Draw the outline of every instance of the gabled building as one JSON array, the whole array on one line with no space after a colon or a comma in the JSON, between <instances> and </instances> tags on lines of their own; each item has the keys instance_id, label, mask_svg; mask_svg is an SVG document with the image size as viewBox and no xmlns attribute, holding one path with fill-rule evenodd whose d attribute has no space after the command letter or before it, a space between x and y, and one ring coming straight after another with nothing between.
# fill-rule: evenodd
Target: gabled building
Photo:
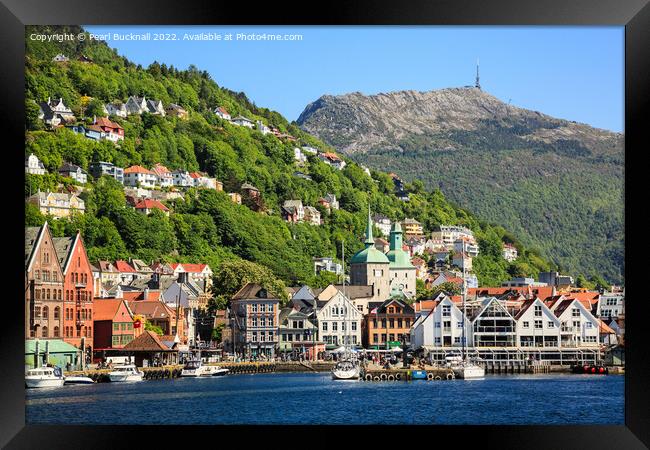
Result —
<instances>
[{"instance_id":1,"label":"gabled building","mask_svg":"<svg viewBox=\"0 0 650 450\"><path fill-rule=\"evenodd\" d=\"M52 62L68 62L69 60L69 58L63 54L61 53L58 54L52 58Z\"/></svg>"},{"instance_id":2,"label":"gabled building","mask_svg":"<svg viewBox=\"0 0 650 450\"><path fill-rule=\"evenodd\" d=\"M330 257L322 257L320 258L313 258L314 264L314 270L315 274L319 274L322 270L327 271L340 275L343 273L343 269L342 265L334 261L334 258Z\"/></svg>"},{"instance_id":3,"label":"gabled building","mask_svg":"<svg viewBox=\"0 0 650 450\"><path fill-rule=\"evenodd\" d=\"M231 298L231 316L233 323L233 344L236 354L256 357L262 355L268 358L275 356L279 340L278 332L279 328L279 299L271 294L259 284L248 283Z\"/></svg>"},{"instance_id":4,"label":"gabled building","mask_svg":"<svg viewBox=\"0 0 650 450\"><path fill-rule=\"evenodd\" d=\"M560 333L561 323L559 319L539 298L524 301L520 310L515 317L517 322L517 327L518 345L522 347L558 347L560 344Z\"/></svg>"},{"instance_id":5,"label":"gabled building","mask_svg":"<svg viewBox=\"0 0 650 450\"><path fill-rule=\"evenodd\" d=\"M389 270L390 262L387 256L382 252L375 248L372 230L372 222L369 212L366 230L365 248L354 255L350 261L351 268L350 273L350 284L355 285L373 285L374 301L382 301L388 298L390 293L390 277Z\"/></svg>"},{"instance_id":6,"label":"gabled building","mask_svg":"<svg viewBox=\"0 0 650 450\"><path fill-rule=\"evenodd\" d=\"M105 298L109 289L115 285L121 283L120 271L109 261L103 260L99 260L92 268L94 283L94 297Z\"/></svg>"},{"instance_id":7,"label":"gabled building","mask_svg":"<svg viewBox=\"0 0 650 450\"><path fill-rule=\"evenodd\" d=\"M458 348L462 347L463 339L464 335L466 343L470 346L471 325L468 319L466 319L459 305L446 295L440 294L436 299L431 301L428 300L423 303L431 302L431 305L426 306L413 325L411 332L411 343L413 348Z\"/></svg>"},{"instance_id":8,"label":"gabled building","mask_svg":"<svg viewBox=\"0 0 650 450\"><path fill-rule=\"evenodd\" d=\"M192 281L206 290L209 290L212 285L212 278L214 273L208 264L180 263L171 263L169 265L175 275L178 276L185 273Z\"/></svg>"},{"instance_id":9,"label":"gabled building","mask_svg":"<svg viewBox=\"0 0 650 450\"><path fill-rule=\"evenodd\" d=\"M105 138L115 143L119 141L124 140L125 135L124 133L124 129L121 125L117 123L112 121L106 117L99 117L94 120L93 124L106 134Z\"/></svg>"},{"instance_id":10,"label":"gabled building","mask_svg":"<svg viewBox=\"0 0 650 450\"><path fill-rule=\"evenodd\" d=\"M135 279L139 277L138 272L126 261L121 260L117 260L114 264L114 268L115 267L119 273L120 281L121 284L128 284Z\"/></svg>"},{"instance_id":11,"label":"gabled building","mask_svg":"<svg viewBox=\"0 0 650 450\"><path fill-rule=\"evenodd\" d=\"M318 326L310 320L310 315L292 307L281 309L279 316L279 352L282 354L291 354L295 357L302 355L305 360L316 360L319 354L325 351L325 344L319 339L318 332Z\"/></svg>"},{"instance_id":12,"label":"gabled building","mask_svg":"<svg viewBox=\"0 0 650 450\"><path fill-rule=\"evenodd\" d=\"M159 163L156 163L151 170L156 176L157 180L157 184L161 187L168 187L174 185L174 179L170 170L165 166Z\"/></svg>"},{"instance_id":13,"label":"gabled building","mask_svg":"<svg viewBox=\"0 0 650 450\"><path fill-rule=\"evenodd\" d=\"M298 222L302 222L305 217L305 210L301 200L285 200L282 206L283 210L286 214L285 221Z\"/></svg>"},{"instance_id":14,"label":"gabled building","mask_svg":"<svg viewBox=\"0 0 650 450\"><path fill-rule=\"evenodd\" d=\"M55 127L63 123L64 124L75 121L75 117L71 110L63 103L62 98L53 101L48 97L48 101L39 103L39 119L43 120L48 125Z\"/></svg>"},{"instance_id":15,"label":"gabled building","mask_svg":"<svg viewBox=\"0 0 650 450\"><path fill-rule=\"evenodd\" d=\"M35 175L43 175L47 172L42 162L38 158L37 156L32 153L25 158L25 173Z\"/></svg>"},{"instance_id":16,"label":"gabled building","mask_svg":"<svg viewBox=\"0 0 650 450\"><path fill-rule=\"evenodd\" d=\"M165 114L165 110L163 105L161 101L157 100L148 100L144 97L130 96L127 101L125 106L128 114L141 114L145 112L152 114L164 116Z\"/></svg>"},{"instance_id":17,"label":"gabled building","mask_svg":"<svg viewBox=\"0 0 650 450\"><path fill-rule=\"evenodd\" d=\"M468 342L475 347L515 347L517 344L517 335L516 320L503 304L493 297L490 297L469 305L467 311L469 320L471 320L471 337Z\"/></svg>"},{"instance_id":18,"label":"gabled building","mask_svg":"<svg viewBox=\"0 0 650 450\"><path fill-rule=\"evenodd\" d=\"M64 309L63 300L64 278L48 223L40 227L26 227L25 232L25 339L34 339L61 338L63 331L63 313Z\"/></svg>"},{"instance_id":19,"label":"gabled building","mask_svg":"<svg viewBox=\"0 0 650 450\"><path fill-rule=\"evenodd\" d=\"M113 115L119 117L126 118L128 114L126 107L123 103L109 103L104 106L104 113L108 116Z\"/></svg>"},{"instance_id":20,"label":"gabled building","mask_svg":"<svg viewBox=\"0 0 650 450\"><path fill-rule=\"evenodd\" d=\"M348 298L339 291L328 300L324 302L318 302L317 322L319 326L319 336L325 344L325 350L332 350L337 348L342 345L349 345L353 347L361 347L362 343L361 323L363 318L362 314Z\"/></svg>"},{"instance_id":21,"label":"gabled building","mask_svg":"<svg viewBox=\"0 0 650 450\"><path fill-rule=\"evenodd\" d=\"M139 201L134 205L134 209L138 212L147 215L156 210L163 212L167 216L169 216L169 208L157 200L149 199L144 199Z\"/></svg>"},{"instance_id":22,"label":"gabled building","mask_svg":"<svg viewBox=\"0 0 650 450\"><path fill-rule=\"evenodd\" d=\"M334 153L327 152L317 154L320 159L327 164L341 171L347 163Z\"/></svg>"},{"instance_id":23,"label":"gabled building","mask_svg":"<svg viewBox=\"0 0 650 450\"><path fill-rule=\"evenodd\" d=\"M232 120L233 125L242 126L252 129L256 126L255 125L253 121L247 118L240 115L233 119Z\"/></svg>"},{"instance_id":24,"label":"gabled building","mask_svg":"<svg viewBox=\"0 0 650 450\"><path fill-rule=\"evenodd\" d=\"M401 298L396 297L390 298L372 309L364 321L364 344L367 348L386 349L403 345L410 346L410 329L415 319L415 313L412 307Z\"/></svg>"},{"instance_id":25,"label":"gabled building","mask_svg":"<svg viewBox=\"0 0 650 450\"><path fill-rule=\"evenodd\" d=\"M190 187L194 185L194 180L190 175L188 171L182 170L176 170L172 172L173 182L174 186L185 187Z\"/></svg>"},{"instance_id":26,"label":"gabled building","mask_svg":"<svg viewBox=\"0 0 650 450\"><path fill-rule=\"evenodd\" d=\"M550 308L554 314L561 322L560 331L560 345L563 347L593 347L599 345L599 322L597 318L592 315L588 308L583 305L578 299L560 299L552 304Z\"/></svg>"},{"instance_id":27,"label":"gabled building","mask_svg":"<svg viewBox=\"0 0 650 450\"><path fill-rule=\"evenodd\" d=\"M318 203L329 210L334 209L338 210L339 208L339 203L334 194L329 193L325 196L320 198L318 202Z\"/></svg>"},{"instance_id":28,"label":"gabled building","mask_svg":"<svg viewBox=\"0 0 650 450\"><path fill-rule=\"evenodd\" d=\"M311 206L304 206L304 217L305 221L311 225L321 225L321 216L319 211L315 208Z\"/></svg>"},{"instance_id":29,"label":"gabled building","mask_svg":"<svg viewBox=\"0 0 650 450\"><path fill-rule=\"evenodd\" d=\"M93 343L94 355L93 360L101 360L106 351L121 349L130 342L143 331L143 326L139 323L137 329L134 325L134 317L128 306L127 302L122 299L97 299L94 303L94 311L93 320L94 332Z\"/></svg>"},{"instance_id":30,"label":"gabled building","mask_svg":"<svg viewBox=\"0 0 650 450\"><path fill-rule=\"evenodd\" d=\"M166 114L171 116L180 118L180 119L184 120L188 119L189 115L188 111L179 105L172 103L165 108L165 110Z\"/></svg>"},{"instance_id":31,"label":"gabled building","mask_svg":"<svg viewBox=\"0 0 650 450\"><path fill-rule=\"evenodd\" d=\"M70 237L52 238L64 279L63 292L63 322L62 326L64 341L80 349L82 345L87 349L93 346L93 308L94 290L92 267L88 258L80 232L74 236Z\"/></svg>"},{"instance_id":32,"label":"gabled building","mask_svg":"<svg viewBox=\"0 0 650 450\"><path fill-rule=\"evenodd\" d=\"M61 176L71 178L76 181L83 184L87 183L87 173L79 166L70 163L64 162L63 166L59 169L59 173Z\"/></svg>"},{"instance_id":33,"label":"gabled building","mask_svg":"<svg viewBox=\"0 0 650 450\"><path fill-rule=\"evenodd\" d=\"M124 185L137 187L152 188L156 186L157 180L156 174L150 170L139 165L135 165L124 169Z\"/></svg>"},{"instance_id":34,"label":"gabled building","mask_svg":"<svg viewBox=\"0 0 650 450\"><path fill-rule=\"evenodd\" d=\"M222 119L227 121L231 121L231 116L227 111L226 109L220 106L218 106L213 110L214 114L221 118Z\"/></svg>"},{"instance_id":35,"label":"gabled building","mask_svg":"<svg viewBox=\"0 0 650 450\"><path fill-rule=\"evenodd\" d=\"M76 213L80 214L84 214L85 210L85 202L75 194L47 192L38 192L27 199L28 203L36 205L41 213L45 215L50 215L55 218L68 217Z\"/></svg>"}]
</instances>

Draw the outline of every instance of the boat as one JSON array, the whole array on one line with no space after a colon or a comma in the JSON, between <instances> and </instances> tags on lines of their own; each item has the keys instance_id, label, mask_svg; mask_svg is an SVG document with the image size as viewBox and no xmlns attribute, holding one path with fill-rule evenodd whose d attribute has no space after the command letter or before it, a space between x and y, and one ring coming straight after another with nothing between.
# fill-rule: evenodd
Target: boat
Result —
<instances>
[{"instance_id":1,"label":"boat","mask_svg":"<svg viewBox=\"0 0 650 450\"><path fill-rule=\"evenodd\" d=\"M229 373L229 369L225 368L222 368L218 366L215 366L215 370L212 371L212 376L223 376Z\"/></svg>"},{"instance_id":2,"label":"boat","mask_svg":"<svg viewBox=\"0 0 650 450\"><path fill-rule=\"evenodd\" d=\"M114 370L108 374L109 378L111 382L142 381L144 373L138 370L134 364L123 364L115 366Z\"/></svg>"},{"instance_id":3,"label":"boat","mask_svg":"<svg viewBox=\"0 0 650 450\"><path fill-rule=\"evenodd\" d=\"M64 377L60 368L58 367L51 367L47 366L27 370L25 377L25 383L28 388L36 388L59 387L64 385Z\"/></svg>"},{"instance_id":4,"label":"boat","mask_svg":"<svg viewBox=\"0 0 650 450\"><path fill-rule=\"evenodd\" d=\"M360 376L360 366L359 361L355 354L352 351L349 344L350 338L348 334L349 327L347 323L345 325L344 344L339 353L340 359L332 369L332 380L358 380ZM345 296L345 270L343 270L343 291ZM344 248L342 243L342 249L343 255L342 260L345 261L344 256ZM347 321L347 313L346 315L346 323Z\"/></svg>"},{"instance_id":5,"label":"boat","mask_svg":"<svg viewBox=\"0 0 650 450\"><path fill-rule=\"evenodd\" d=\"M85 376L66 376L64 379L64 384L67 385L88 384L94 384L95 382L92 378Z\"/></svg>"},{"instance_id":6,"label":"boat","mask_svg":"<svg viewBox=\"0 0 650 450\"><path fill-rule=\"evenodd\" d=\"M200 359L189 359L186 363L181 372L181 377L191 377L214 376L219 376L224 375L230 371L228 369L224 369L218 366L204 365Z\"/></svg>"},{"instance_id":7,"label":"boat","mask_svg":"<svg viewBox=\"0 0 650 450\"><path fill-rule=\"evenodd\" d=\"M463 310L463 324L462 349L460 359L455 355L448 358L447 362L449 366L453 371L456 377L462 379L479 379L485 377L485 368L477 363L477 362L468 358L466 346L466 324L467 326L466 300L467 286L465 265L463 264L462 304ZM463 258L465 251L463 247Z\"/></svg>"}]
</instances>

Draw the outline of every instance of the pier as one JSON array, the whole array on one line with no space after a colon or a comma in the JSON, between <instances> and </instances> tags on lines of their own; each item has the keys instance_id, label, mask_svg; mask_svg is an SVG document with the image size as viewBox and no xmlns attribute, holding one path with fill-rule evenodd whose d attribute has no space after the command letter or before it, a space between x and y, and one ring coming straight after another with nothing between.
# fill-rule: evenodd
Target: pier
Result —
<instances>
[{"instance_id":1,"label":"pier","mask_svg":"<svg viewBox=\"0 0 650 450\"><path fill-rule=\"evenodd\" d=\"M409 381L419 379L431 381L451 380L456 378L452 369L426 365L422 367L414 368L394 368L386 369L376 365L370 364L366 367L362 368L360 375L360 380L376 382L381 381Z\"/></svg>"}]
</instances>

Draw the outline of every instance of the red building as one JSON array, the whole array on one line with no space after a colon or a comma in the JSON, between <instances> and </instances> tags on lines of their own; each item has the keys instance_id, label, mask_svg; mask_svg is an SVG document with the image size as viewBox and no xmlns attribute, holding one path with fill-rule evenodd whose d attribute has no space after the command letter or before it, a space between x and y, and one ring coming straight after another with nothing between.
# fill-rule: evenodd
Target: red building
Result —
<instances>
[{"instance_id":1,"label":"red building","mask_svg":"<svg viewBox=\"0 0 650 450\"><path fill-rule=\"evenodd\" d=\"M60 338L62 334L63 320L62 314L63 308L63 301L64 277L58 260L51 233L47 222L41 227L28 227L25 231L25 262L26 266L25 307L25 328L26 338Z\"/></svg>"},{"instance_id":2,"label":"red building","mask_svg":"<svg viewBox=\"0 0 650 450\"><path fill-rule=\"evenodd\" d=\"M143 327L135 325L133 315L124 299L95 299L93 306L93 323L94 327L93 346L95 359L101 359L102 353L108 350L120 349L130 342L141 333Z\"/></svg>"},{"instance_id":3,"label":"red building","mask_svg":"<svg viewBox=\"0 0 650 450\"><path fill-rule=\"evenodd\" d=\"M54 245L64 278L63 289L63 340L79 348L84 340L86 348L92 348L93 342L93 279L92 268L87 256L81 235L78 231L74 237L53 238Z\"/></svg>"},{"instance_id":4,"label":"red building","mask_svg":"<svg viewBox=\"0 0 650 450\"><path fill-rule=\"evenodd\" d=\"M117 135L119 139L124 139L124 128L117 123L110 120L106 117L98 117L95 121L94 125L98 126L101 131L108 133L112 133Z\"/></svg>"}]
</instances>

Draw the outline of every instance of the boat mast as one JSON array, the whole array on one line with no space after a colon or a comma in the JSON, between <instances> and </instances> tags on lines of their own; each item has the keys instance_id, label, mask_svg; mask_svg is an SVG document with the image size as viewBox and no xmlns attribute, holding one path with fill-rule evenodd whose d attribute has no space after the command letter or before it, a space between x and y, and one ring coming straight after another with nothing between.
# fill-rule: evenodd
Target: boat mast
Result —
<instances>
[{"instance_id":1,"label":"boat mast","mask_svg":"<svg viewBox=\"0 0 650 450\"><path fill-rule=\"evenodd\" d=\"M463 270L462 295L463 314L462 345L462 360L465 361L466 359L465 351L466 343L466 322L467 324L466 315L466 275L465 252L465 244L463 240L462 251L461 255L462 257Z\"/></svg>"}]
</instances>

